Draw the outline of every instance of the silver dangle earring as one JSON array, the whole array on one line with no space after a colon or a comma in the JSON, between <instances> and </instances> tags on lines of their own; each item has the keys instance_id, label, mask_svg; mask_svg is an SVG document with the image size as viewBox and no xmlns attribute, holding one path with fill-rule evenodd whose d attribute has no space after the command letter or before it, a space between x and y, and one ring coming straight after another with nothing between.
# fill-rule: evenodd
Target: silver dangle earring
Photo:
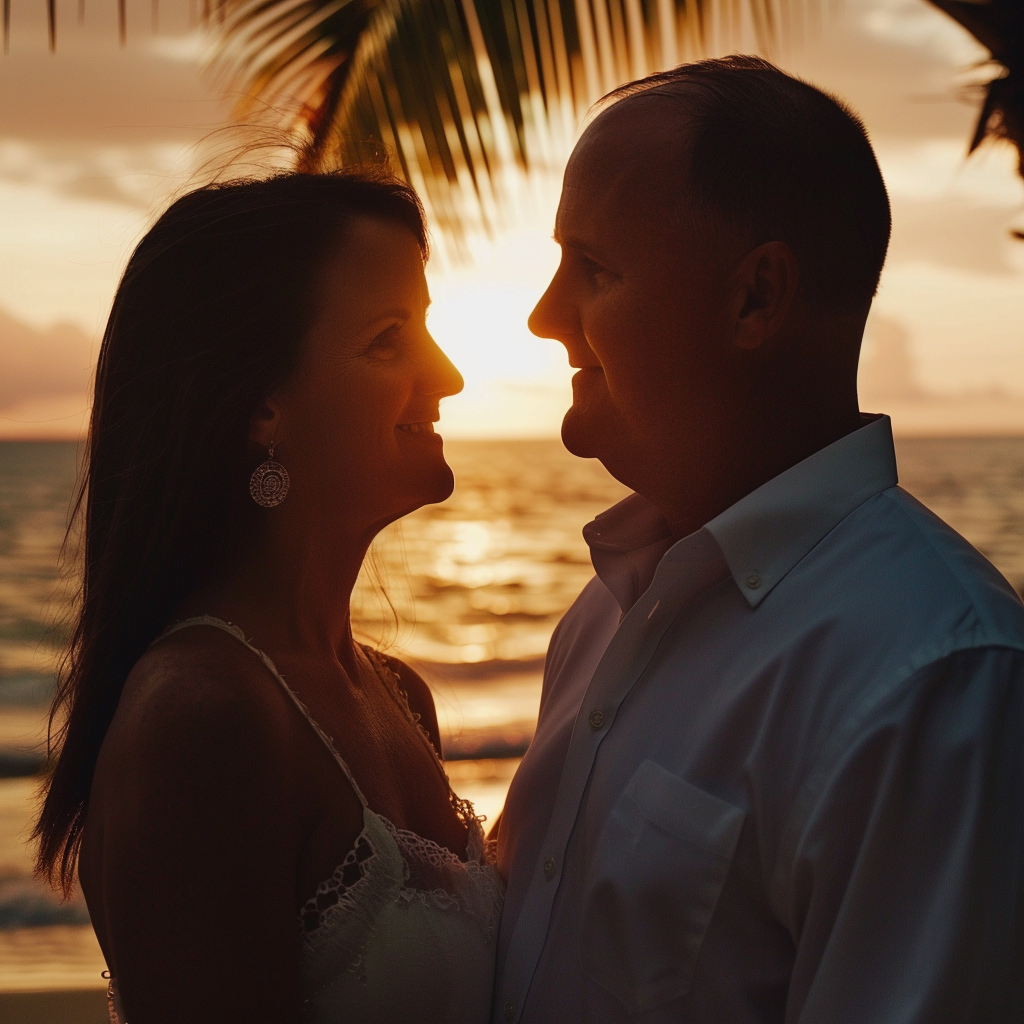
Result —
<instances>
[{"instance_id":1,"label":"silver dangle earring","mask_svg":"<svg viewBox=\"0 0 1024 1024\"><path fill-rule=\"evenodd\" d=\"M270 443L267 460L257 467L250 480L249 490L254 501L259 505L265 507L274 507L282 503L287 495L290 485L289 475L284 466L274 460L275 444Z\"/></svg>"}]
</instances>

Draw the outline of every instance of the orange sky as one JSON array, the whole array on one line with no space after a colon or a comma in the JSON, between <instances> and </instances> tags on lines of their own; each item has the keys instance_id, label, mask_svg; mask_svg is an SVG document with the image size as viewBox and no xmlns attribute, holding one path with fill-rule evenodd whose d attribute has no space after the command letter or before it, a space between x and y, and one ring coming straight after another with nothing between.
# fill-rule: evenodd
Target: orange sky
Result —
<instances>
[{"instance_id":1,"label":"orange sky","mask_svg":"<svg viewBox=\"0 0 1024 1024\"><path fill-rule=\"evenodd\" d=\"M129 4L129 47L117 48L113 0L88 0L86 27L77 26L75 5L61 3L58 53L45 52L44 0L13 0L11 49L0 61L0 436L69 436L82 429L94 349L121 268L132 245L170 195L183 186L197 159L197 143L225 121L227 107L201 66L206 42L188 29L187 0L163 0L161 35L151 33L149 3ZM982 55L961 30L920 0L845 0L842 11L774 56L781 65L847 98L867 121L891 192L894 210L893 244L866 349L865 405L892 407L898 427L913 431L1024 430L1024 244L1008 241L1007 226L1024 221L1024 193L1008 150L992 149L965 163L963 155L976 112L958 98L959 72ZM524 320L558 257L550 236L557 181L538 182L531 201L515 209L514 228L492 245L481 245L473 268L432 267L433 331L467 377L466 392L446 404L441 428L453 435L554 434L568 400L568 372L560 346L529 337ZM879 384L895 360L906 369L894 387ZM902 332L904 357L892 353L893 323Z\"/></svg>"}]
</instances>

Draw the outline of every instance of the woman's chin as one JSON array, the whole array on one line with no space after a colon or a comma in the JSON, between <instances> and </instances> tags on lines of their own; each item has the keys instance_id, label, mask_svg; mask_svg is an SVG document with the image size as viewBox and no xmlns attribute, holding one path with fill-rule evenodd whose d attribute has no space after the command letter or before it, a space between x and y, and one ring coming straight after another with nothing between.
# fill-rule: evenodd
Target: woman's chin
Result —
<instances>
[{"instance_id":1,"label":"woman's chin","mask_svg":"<svg viewBox=\"0 0 1024 1024\"><path fill-rule=\"evenodd\" d=\"M441 459L439 465L430 468L429 472L424 472L424 466L409 467L408 472L409 476L405 482L412 485L407 492L411 501L403 515L408 514L423 506L443 502L452 495L455 486L454 475L450 467Z\"/></svg>"},{"instance_id":2,"label":"woman's chin","mask_svg":"<svg viewBox=\"0 0 1024 1024\"><path fill-rule=\"evenodd\" d=\"M447 463L443 463L443 469L439 468L433 486L433 495L422 504L436 504L444 501L451 496L455 488L455 482L453 472Z\"/></svg>"}]
</instances>

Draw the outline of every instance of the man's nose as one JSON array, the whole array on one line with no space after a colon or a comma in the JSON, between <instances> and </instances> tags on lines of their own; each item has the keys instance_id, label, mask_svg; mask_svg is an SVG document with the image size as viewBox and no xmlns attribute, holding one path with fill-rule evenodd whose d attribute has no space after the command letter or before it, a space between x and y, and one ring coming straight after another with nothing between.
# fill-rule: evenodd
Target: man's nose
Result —
<instances>
[{"instance_id":1,"label":"man's nose","mask_svg":"<svg viewBox=\"0 0 1024 1024\"><path fill-rule=\"evenodd\" d=\"M545 330L546 310L546 303L550 290L550 285L535 306L528 318L527 326L532 334L540 338L548 338L553 336Z\"/></svg>"},{"instance_id":2,"label":"man's nose","mask_svg":"<svg viewBox=\"0 0 1024 1024\"><path fill-rule=\"evenodd\" d=\"M529 330L537 337L557 340L564 343L574 332L570 322L573 318L573 312L561 286L560 276L557 271L554 277L532 311L528 319Z\"/></svg>"},{"instance_id":3,"label":"man's nose","mask_svg":"<svg viewBox=\"0 0 1024 1024\"><path fill-rule=\"evenodd\" d=\"M528 320L528 328L536 336L555 340L561 343L566 349L570 366L579 367L593 364L595 358L585 334L580 317L580 311L575 302L571 290L562 278L560 268L532 312Z\"/></svg>"}]
</instances>

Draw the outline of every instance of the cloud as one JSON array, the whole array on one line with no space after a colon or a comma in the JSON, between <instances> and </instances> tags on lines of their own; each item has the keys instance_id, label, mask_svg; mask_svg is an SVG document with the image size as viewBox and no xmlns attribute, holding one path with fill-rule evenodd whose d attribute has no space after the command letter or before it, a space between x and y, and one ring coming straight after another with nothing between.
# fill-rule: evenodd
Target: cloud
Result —
<instances>
[{"instance_id":1,"label":"cloud","mask_svg":"<svg viewBox=\"0 0 1024 1024\"><path fill-rule=\"evenodd\" d=\"M166 190L169 182L176 185L184 176L183 159L187 154L180 144L144 142L129 146L99 146L87 143L0 139L0 180L15 184L30 184L44 187L57 196L118 204L137 210L149 210L157 196Z\"/></svg>"},{"instance_id":2,"label":"cloud","mask_svg":"<svg viewBox=\"0 0 1024 1024\"><path fill-rule=\"evenodd\" d=\"M893 233L888 262L889 268L904 263L928 263L947 268L996 275L1020 274L1015 258L1022 245L1009 239L1010 228L1017 222L1024 203L1024 185L1016 173L1016 155L1010 146L990 146L968 158L963 139L944 137L885 142L875 147L893 206Z\"/></svg>"},{"instance_id":3,"label":"cloud","mask_svg":"<svg viewBox=\"0 0 1024 1024\"><path fill-rule=\"evenodd\" d=\"M886 0L882 3L874 2L861 16L859 21L868 34L888 44L900 45L932 54L946 61L960 65L972 64L987 57L987 52L951 18L936 17L936 11L918 0Z\"/></svg>"},{"instance_id":4,"label":"cloud","mask_svg":"<svg viewBox=\"0 0 1024 1024\"><path fill-rule=\"evenodd\" d=\"M974 204L1015 208L1024 201L1024 185L1016 172L1017 162L1016 151L1007 143L989 143L968 157L966 139L959 137L936 137L895 141L888 139L876 144L875 149L891 197L895 200L908 199L919 202L938 201L957 199Z\"/></svg>"},{"instance_id":5,"label":"cloud","mask_svg":"<svg viewBox=\"0 0 1024 1024\"><path fill-rule=\"evenodd\" d=\"M1013 249L1021 247L1022 243L1009 240L1009 234L1014 218L1011 211L999 206L975 206L961 200L951 200L940 203L915 202L903 199L895 210L893 238L888 260L889 267L901 263L925 262L956 269L999 275L1018 274L1011 259Z\"/></svg>"},{"instance_id":6,"label":"cloud","mask_svg":"<svg viewBox=\"0 0 1024 1024\"><path fill-rule=\"evenodd\" d=\"M87 435L90 406L90 396L84 394L70 395L20 402L9 409L0 410L0 437L4 440L80 440Z\"/></svg>"},{"instance_id":7,"label":"cloud","mask_svg":"<svg viewBox=\"0 0 1024 1024\"><path fill-rule=\"evenodd\" d=\"M33 329L0 309L0 413L8 412L26 403L82 396L88 392L95 358L94 347L90 338L79 328L68 324L58 324L43 330Z\"/></svg>"},{"instance_id":8,"label":"cloud","mask_svg":"<svg viewBox=\"0 0 1024 1024\"><path fill-rule=\"evenodd\" d=\"M863 118L873 139L955 138L963 140L964 149L977 117L978 101L965 102L961 95L962 70L980 53L967 34L942 13L920 0L847 0L839 10L833 7L816 37L810 35L800 46L792 45L780 62L783 67L846 99Z\"/></svg>"},{"instance_id":9,"label":"cloud","mask_svg":"<svg viewBox=\"0 0 1024 1024\"><path fill-rule=\"evenodd\" d=\"M226 122L227 108L210 77L202 73L195 60L181 59L193 44L193 34L168 35L155 45L151 38L130 38L126 49L118 48L116 26L82 32L66 18L55 55L46 52L27 28L12 27L10 50L0 61L0 136L37 143L85 143L98 146L124 146L167 141L188 142L198 140ZM15 11L31 6L44 10L42 5L14 5Z\"/></svg>"}]
</instances>

